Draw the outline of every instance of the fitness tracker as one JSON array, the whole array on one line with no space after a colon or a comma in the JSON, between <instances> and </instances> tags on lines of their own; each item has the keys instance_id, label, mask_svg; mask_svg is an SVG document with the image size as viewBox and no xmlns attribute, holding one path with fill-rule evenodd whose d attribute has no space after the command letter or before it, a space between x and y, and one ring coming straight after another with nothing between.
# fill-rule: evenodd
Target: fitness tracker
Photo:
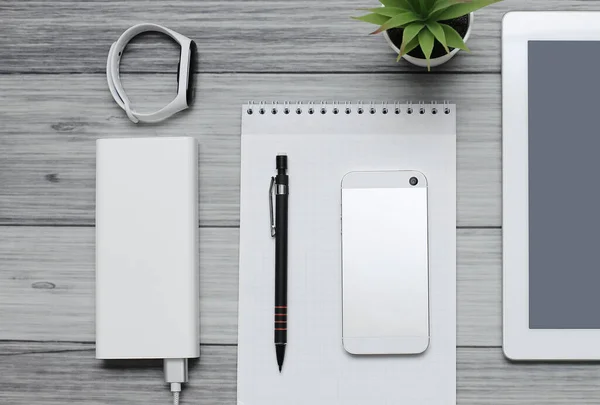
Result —
<instances>
[{"instance_id":1,"label":"fitness tracker","mask_svg":"<svg viewBox=\"0 0 600 405\"><path fill-rule=\"evenodd\" d=\"M125 110L130 120L135 123L142 122L152 123L161 121L180 111L184 110L193 104L195 92L195 73L197 62L197 47L194 41L185 36L165 27L154 24L144 23L132 27L125 31L118 40L111 45L107 62L107 80L110 91L114 99L121 108ZM177 95L170 103L158 111L151 113L139 113L134 111L121 83L119 72L120 61L126 45L136 36L141 33L151 31L166 34L178 43L181 47L177 82L178 86Z\"/></svg>"}]
</instances>

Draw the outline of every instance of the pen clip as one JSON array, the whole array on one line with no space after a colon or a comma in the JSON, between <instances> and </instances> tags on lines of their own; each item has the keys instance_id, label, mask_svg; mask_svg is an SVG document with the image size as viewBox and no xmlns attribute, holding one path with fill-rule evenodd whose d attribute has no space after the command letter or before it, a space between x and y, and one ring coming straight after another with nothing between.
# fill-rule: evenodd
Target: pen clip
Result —
<instances>
[{"instance_id":1,"label":"pen clip","mask_svg":"<svg viewBox=\"0 0 600 405\"><path fill-rule=\"evenodd\" d=\"M271 177L270 185L269 190L269 201L270 217L271 237L275 237L276 233L276 230L274 220L274 212L273 199L274 191L275 177Z\"/></svg>"}]
</instances>

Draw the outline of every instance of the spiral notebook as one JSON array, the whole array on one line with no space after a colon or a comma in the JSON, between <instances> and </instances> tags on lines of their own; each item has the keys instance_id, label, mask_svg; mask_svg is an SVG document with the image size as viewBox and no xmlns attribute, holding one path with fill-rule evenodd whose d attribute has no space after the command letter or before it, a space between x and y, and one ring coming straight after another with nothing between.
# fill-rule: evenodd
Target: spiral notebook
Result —
<instances>
[{"instance_id":1,"label":"spiral notebook","mask_svg":"<svg viewBox=\"0 0 600 405\"><path fill-rule=\"evenodd\" d=\"M245 105L242 109L238 359L238 404L243 405L426 405L456 405L456 108L453 104L345 103L258 103ZM344 351L342 343L341 256L340 225L340 181L348 171L417 170L425 173L429 183L430 308L431 341L426 353L414 356L353 356ZM273 339L274 273L274 242L270 234L269 204L268 195L270 177L274 174L275 155L287 153L290 181L289 215L288 318L288 342L283 372L278 372Z\"/></svg>"}]
</instances>

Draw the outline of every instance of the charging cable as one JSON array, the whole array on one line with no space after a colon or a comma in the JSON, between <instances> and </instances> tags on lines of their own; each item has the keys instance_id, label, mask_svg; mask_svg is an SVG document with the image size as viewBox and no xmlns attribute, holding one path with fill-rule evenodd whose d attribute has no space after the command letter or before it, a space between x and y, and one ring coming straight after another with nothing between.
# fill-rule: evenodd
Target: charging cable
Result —
<instances>
[{"instance_id":1,"label":"charging cable","mask_svg":"<svg viewBox=\"0 0 600 405\"><path fill-rule=\"evenodd\" d=\"M164 368L165 382L170 384L170 388L173 395L173 405L179 405L179 400L182 384L188 382L188 359L175 358L177 359L164 359Z\"/></svg>"}]
</instances>

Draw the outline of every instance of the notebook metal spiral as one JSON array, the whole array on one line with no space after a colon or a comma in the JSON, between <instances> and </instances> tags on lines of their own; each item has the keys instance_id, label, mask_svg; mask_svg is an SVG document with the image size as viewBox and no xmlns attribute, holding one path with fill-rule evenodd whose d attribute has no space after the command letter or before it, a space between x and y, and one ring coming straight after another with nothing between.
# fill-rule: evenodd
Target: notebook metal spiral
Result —
<instances>
[{"instance_id":1,"label":"notebook metal spiral","mask_svg":"<svg viewBox=\"0 0 600 405\"><path fill-rule=\"evenodd\" d=\"M379 102L372 101L366 102L359 101L355 103L335 101L330 102L326 101L316 102L293 102L287 101L281 102L250 101L244 106L245 114L250 115L256 114L263 115L275 115L279 114L290 115L301 115L305 114L312 115L318 114L325 115L329 114L338 115L364 114L369 115L381 114L385 115L390 114L401 115L405 114L410 115L432 115L443 114L447 115L451 114L454 105L447 101L440 103L434 102L426 103L421 101L417 103L407 102L387 102L383 101Z\"/></svg>"}]
</instances>

